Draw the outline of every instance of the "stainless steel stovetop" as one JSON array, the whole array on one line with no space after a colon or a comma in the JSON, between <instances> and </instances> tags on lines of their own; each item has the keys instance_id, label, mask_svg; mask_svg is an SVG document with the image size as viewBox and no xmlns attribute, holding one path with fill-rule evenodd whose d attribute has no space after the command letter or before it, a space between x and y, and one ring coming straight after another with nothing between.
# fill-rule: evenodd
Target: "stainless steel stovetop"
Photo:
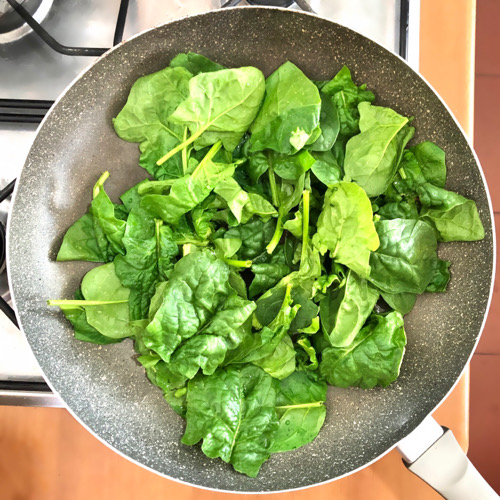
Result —
<instances>
[{"instance_id":1,"label":"stainless steel stovetop","mask_svg":"<svg viewBox=\"0 0 500 500\"><path fill-rule=\"evenodd\" d=\"M243 8L248 2L235 0L105 0L0 0L0 191L19 175L39 123L52 103L76 76L95 60L96 56L114 44L143 30L176 18L220 8L228 4ZM420 0L309 0L308 4L317 14L356 30L406 58L414 68L418 70ZM0 404L59 406L60 402L50 391L23 335L4 313L0 310ZM11 5L16 3L21 4L55 42L48 40L57 50L52 47L27 25ZM9 304L10 298L6 272L0 263L0 297ZM0 223L5 225L8 217L10 197L0 204ZM301 10L306 2L302 0L289 7ZM79 55L85 52L94 55Z\"/></svg>"}]
</instances>

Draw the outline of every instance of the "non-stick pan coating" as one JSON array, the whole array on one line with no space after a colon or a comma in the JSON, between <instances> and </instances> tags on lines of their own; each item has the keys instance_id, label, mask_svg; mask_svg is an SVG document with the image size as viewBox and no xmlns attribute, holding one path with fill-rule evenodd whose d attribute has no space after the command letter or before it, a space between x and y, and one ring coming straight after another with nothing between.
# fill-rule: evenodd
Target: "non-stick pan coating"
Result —
<instances>
[{"instance_id":1,"label":"non-stick pan coating","mask_svg":"<svg viewBox=\"0 0 500 500\"><path fill-rule=\"evenodd\" d=\"M489 302L494 256L491 213L481 171L465 138L442 102L421 78L400 59L365 37L332 22L294 11L258 8L241 8L213 12L176 21L142 34L105 55L67 90L41 126L20 178L10 220L9 267L12 290L22 327L48 381L78 419L98 437L129 458L171 478L204 487L237 491L273 491L303 487L336 478L359 468L381 455L418 425L446 396L463 370L475 346ZM449 174L447 187L475 200L487 233L483 242L453 243L440 247L440 257L452 260L452 278L447 294L424 294L406 320L408 345L399 380L385 390L329 389L326 423L315 442L293 452L273 455L255 480L237 473L222 461L206 459L199 448L179 444L185 423L163 401L161 391L147 381L143 369L134 361L131 341L102 347L74 340L70 326L59 311L45 305L48 298L70 298L91 263L55 263L55 258L62 236L69 225L86 211L94 182L105 169L112 173L106 187L113 199L146 175L138 165L138 147L118 139L110 122L124 104L130 87L139 76L162 69L176 53L190 50L199 52L226 66L255 65L268 74L286 60L294 61L311 79L329 79L346 63L358 83L366 82L376 95L376 104L387 105L407 116L415 116L416 140L433 140L446 151Z\"/></svg>"}]
</instances>

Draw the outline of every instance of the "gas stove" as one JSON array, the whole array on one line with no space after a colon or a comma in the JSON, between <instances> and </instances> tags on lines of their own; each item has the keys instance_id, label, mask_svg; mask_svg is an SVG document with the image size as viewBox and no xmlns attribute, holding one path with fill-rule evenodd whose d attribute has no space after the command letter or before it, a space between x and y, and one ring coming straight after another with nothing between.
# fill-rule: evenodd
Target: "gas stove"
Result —
<instances>
[{"instance_id":1,"label":"gas stove","mask_svg":"<svg viewBox=\"0 0 500 500\"><path fill-rule=\"evenodd\" d=\"M50 391L23 335L19 330L11 304L4 258L5 227L8 217L11 193L36 133L36 128L56 99L77 75L112 46L144 30L183 16L229 7L242 8L249 5L271 5L308 11L354 29L407 59L410 65L418 70L419 44L419 19L420 5L418 0L338 0L253 0L171 0L165 1L139 0L0 0L0 404L21 405L61 406L60 401Z\"/></svg>"}]
</instances>

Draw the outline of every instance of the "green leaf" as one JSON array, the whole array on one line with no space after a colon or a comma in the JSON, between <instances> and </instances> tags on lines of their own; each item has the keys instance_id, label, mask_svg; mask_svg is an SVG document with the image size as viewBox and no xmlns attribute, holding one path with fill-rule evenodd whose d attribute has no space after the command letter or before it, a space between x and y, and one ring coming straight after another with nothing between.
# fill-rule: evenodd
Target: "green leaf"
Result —
<instances>
[{"instance_id":1,"label":"green leaf","mask_svg":"<svg viewBox=\"0 0 500 500\"><path fill-rule=\"evenodd\" d=\"M394 294L403 292L418 293L424 292L434 273L437 260L436 252L437 244L436 238L432 229L429 225L421 221L398 219L375 222L375 224L380 240L380 246L376 252L372 253L370 258L371 272L369 280L382 291Z\"/></svg>"},{"instance_id":2,"label":"green leaf","mask_svg":"<svg viewBox=\"0 0 500 500\"><path fill-rule=\"evenodd\" d=\"M326 348L322 353L322 360L320 366L321 375L326 379L329 384L339 387L349 387L353 386L370 389L376 386L386 387L397 379L405 349L406 341L403 319L400 313L392 312L384 316L373 315L369 323L358 334L350 345L340 348L334 347Z\"/></svg>"},{"instance_id":3,"label":"green leaf","mask_svg":"<svg viewBox=\"0 0 500 500\"><path fill-rule=\"evenodd\" d=\"M280 382L276 403L279 420L279 427L275 434L271 452L283 452L296 449L313 441L319 432L324 422L326 414L326 409L324 405L326 401L327 385L306 372L296 372Z\"/></svg>"},{"instance_id":4,"label":"green leaf","mask_svg":"<svg viewBox=\"0 0 500 500\"><path fill-rule=\"evenodd\" d=\"M188 254L177 262L171 274L163 295L163 301L143 335L145 345L159 354L164 361L169 362L176 349L180 348L184 354L176 357L177 369L186 376L190 376L192 368L191 361L210 372L214 370L211 357L222 360L227 350L237 347L245 334L243 326L254 310L255 304L239 297L229 284L229 267L206 250L197 252ZM206 353L210 352L210 356L200 356L200 358L183 360L178 358L191 358L195 344L199 349L201 340L196 340L196 336L204 336ZM212 336L221 337L213 340Z\"/></svg>"},{"instance_id":5,"label":"green leaf","mask_svg":"<svg viewBox=\"0 0 500 500\"><path fill-rule=\"evenodd\" d=\"M417 189L423 208L421 209L420 216L423 221L427 222L436 230L438 241L477 241L484 238L484 229L475 202L460 195L437 187L428 183L421 186Z\"/></svg>"},{"instance_id":6,"label":"green leaf","mask_svg":"<svg viewBox=\"0 0 500 500\"><path fill-rule=\"evenodd\" d=\"M348 138L359 133L359 116L358 105L362 102L372 102L375 98L374 94L366 89L366 85L356 86L352 80L350 71L345 65L334 78L322 87L321 91L332 98L333 103L337 109L340 126L339 137L344 138Z\"/></svg>"},{"instance_id":7,"label":"green leaf","mask_svg":"<svg viewBox=\"0 0 500 500\"><path fill-rule=\"evenodd\" d=\"M88 272L82 280L81 291L83 299L67 300L47 300L48 306L58 306L64 311L71 311L72 318L76 321L75 308L81 308L85 310L87 323L101 334L112 339L120 339L134 336L138 330L130 322L130 318L128 302L130 290L122 286L114 271L114 264L110 263L95 268ZM83 317L78 317L79 326L83 326ZM85 335L91 331L85 326Z\"/></svg>"},{"instance_id":8,"label":"green leaf","mask_svg":"<svg viewBox=\"0 0 500 500\"><path fill-rule=\"evenodd\" d=\"M450 273L449 268L451 264L450 261L438 259L436 268L433 276L426 288L425 292L445 292L450 279Z\"/></svg>"},{"instance_id":9,"label":"green leaf","mask_svg":"<svg viewBox=\"0 0 500 500\"><path fill-rule=\"evenodd\" d=\"M292 154L303 148L308 141L319 128L321 108L321 99L317 87L292 63L287 61L269 76L266 81L266 97L257 117L250 128L251 136L251 142L250 151L254 152L266 149L271 149L280 153Z\"/></svg>"},{"instance_id":10,"label":"green leaf","mask_svg":"<svg viewBox=\"0 0 500 500\"><path fill-rule=\"evenodd\" d=\"M297 366L297 370L310 370L315 371L318 367L318 361L316 351L307 336L302 336L297 339L296 344L302 348L302 349L296 352ZM311 330L315 330L316 331L306 332L306 334L310 334L315 333L319 330L319 317L317 317L318 322L314 321L311 326Z\"/></svg>"},{"instance_id":11,"label":"green leaf","mask_svg":"<svg viewBox=\"0 0 500 500\"><path fill-rule=\"evenodd\" d=\"M169 271L173 266L173 260L178 254L178 246L174 239L173 232L168 226L164 226L161 221L156 221L140 205L136 205L129 214L123 241L126 251L124 256L118 255L114 261L116 275L124 286L134 291L138 296L138 307L132 317L136 319L146 318L151 298L155 292L155 287L158 282L166 280Z\"/></svg>"},{"instance_id":12,"label":"green leaf","mask_svg":"<svg viewBox=\"0 0 500 500\"><path fill-rule=\"evenodd\" d=\"M265 90L265 83L263 74L259 69L252 67L243 67L206 73L201 73L191 79L189 83L189 95L177 108L169 118L171 122L188 127L192 135L188 139L172 150L158 162L161 164L176 153L193 142L197 149L214 144L220 140L226 150L230 151L234 150L256 116L260 106Z\"/></svg>"},{"instance_id":13,"label":"green leaf","mask_svg":"<svg viewBox=\"0 0 500 500\"><path fill-rule=\"evenodd\" d=\"M374 197L384 193L393 179L402 156L404 148L414 133L414 128L407 125L409 120L389 108L373 106L366 102L362 102L359 106L360 118L359 124L361 133L347 141L344 165L346 176L355 181L364 189L369 197Z\"/></svg>"},{"instance_id":14,"label":"green leaf","mask_svg":"<svg viewBox=\"0 0 500 500\"><path fill-rule=\"evenodd\" d=\"M276 402L276 381L259 368L251 365L229 367L220 369L211 376L199 376L189 382L187 398L186 430L182 440L182 444L193 445L203 439L202 450L209 458L219 457L227 463L231 463L236 470L255 478L263 462L269 458L272 438L278 426L278 420L275 408Z\"/></svg>"},{"instance_id":15,"label":"green leaf","mask_svg":"<svg viewBox=\"0 0 500 500\"><path fill-rule=\"evenodd\" d=\"M379 295L378 291L365 280L356 275L357 274L349 270L347 274L347 278L344 286L334 289L328 290L325 298L320 301L320 316L323 332L330 342L332 346L339 347L344 347L352 343L358 333L371 313L378 299Z\"/></svg>"},{"instance_id":16,"label":"green leaf","mask_svg":"<svg viewBox=\"0 0 500 500\"><path fill-rule=\"evenodd\" d=\"M302 238L303 230L303 220L302 213L299 209L295 214L294 218L286 221L283 225L283 229L288 231L297 238Z\"/></svg>"},{"instance_id":17,"label":"green leaf","mask_svg":"<svg viewBox=\"0 0 500 500\"><path fill-rule=\"evenodd\" d=\"M254 273L254 277L249 287L249 294L250 298L254 297L274 286L283 277L290 273L291 269L286 263L286 261L283 247L281 247L270 256L266 258L267 262L259 263L254 263L252 266L252 272Z\"/></svg>"},{"instance_id":18,"label":"green leaf","mask_svg":"<svg viewBox=\"0 0 500 500\"><path fill-rule=\"evenodd\" d=\"M363 189L354 183L341 182L328 189L325 195L324 205L317 223L317 232L312 238L313 243L323 255L328 250L335 261L345 265L350 268L363 278L367 278L370 272L369 260L371 251L375 251L379 245L379 239L372 220L372 211L370 201Z\"/></svg>"},{"instance_id":19,"label":"green leaf","mask_svg":"<svg viewBox=\"0 0 500 500\"><path fill-rule=\"evenodd\" d=\"M276 228L272 238L266 248L267 252L271 254L279 243L283 233L283 225L287 216L291 209L300 204L304 187L305 176L303 175L296 181L290 181L282 180L279 185L276 183L272 167L269 173L271 182L274 182L273 204L278 208L278 219L276 222Z\"/></svg>"},{"instance_id":20,"label":"green leaf","mask_svg":"<svg viewBox=\"0 0 500 500\"><path fill-rule=\"evenodd\" d=\"M151 182L150 180L144 179L137 184L130 188L121 195L120 199L128 212L130 212L134 206L140 202L142 193L140 191L143 186Z\"/></svg>"},{"instance_id":21,"label":"green leaf","mask_svg":"<svg viewBox=\"0 0 500 500\"><path fill-rule=\"evenodd\" d=\"M189 71L192 75L196 76L200 73L204 73L222 70L226 68L223 66L211 60L200 54L190 52L185 53L179 53L171 60L169 66L173 68L182 67Z\"/></svg>"},{"instance_id":22,"label":"green leaf","mask_svg":"<svg viewBox=\"0 0 500 500\"><path fill-rule=\"evenodd\" d=\"M246 223L230 229L224 234L224 238L237 238L242 241L242 245L237 254L239 259L246 260L253 260L264 252L267 245L271 239L275 230L276 221L272 218L266 222L255 218Z\"/></svg>"},{"instance_id":23,"label":"green leaf","mask_svg":"<svg viewBox=\"0 0 500 500\"><path fill-rule=\"evenodd\" d=\"M169 116L188 95L188 86L193 74L181 67L175 68L166 68L158 72L141 77L133 85L126 103L124 107L113 121L115 131L121 138L130 142L139 142L141 152L140 165L156 178L160 179L180 177L183 171L180 159L176 159L161 167L156 164L156 160L183 140L183 127L170 122Z\"/></svg>"},{"instance_id":24,"label":"green leaf","mask_svg":"<svg viewBox=\"0 0 500 500\"><path fill-rule=\"evenodd\" d=\"M311 168L313 173L317 179L328 187L330 187L341 181L343 174L341 167L338 164L334 156L331 152L314 153L315 162Z\"/></svg>"},{"instance_id":25,"label":"green leaf","mask_svg":"<svg viewBox=\"0 0 500 500\"><path fill-rule=\"evenodd\" d=\"M419 216L415 203L411 202L403 201L398 202L393 202L387 203L379 208L377 211L377 215L383 220L388 220L401 218L402 219L410 219L417 220Z\"/></svg>"},{"instance_id":26,"label":"green leaf","mask_svg":"<svg viewBox=\"0 0 500 500\"><path fill-rule=\"evenodd\" d=\"M278 214L273 206L263 197L254 193L248 193L241 188L237 181L233 178L228 178L218 183L214 190L219 196L225 200L228 206L238 222L248 222L253 215L257 215L266 220L271 216Z\"/></svg>"},{"instance_id":27,"label":"green leaf","mask_svg":"<svg viewBox=\"0 0 500 500\"><path fill-rule=\"evenodd\" d=\"M291 338L287 335L285 335L272 353L267 356L254 361L253 364L257 365L274 378L281 380L287 377L294 372L296 363L295 358L296 355Z\"/></svg>"},{"instance_id":28,"label":"green leaf","mask_svg":"<svg viewBox=\"0 0 500 500\"><path fill-rule=\"evenodd\" d=\"M141 335L137 334L134 344L135 351L140 355L137 359L144 367L148 378L153 384L161 388L163 392L165 400L167 401L174 411L184 418L186 417L186 402L187 382L186 378L175 374L170 371L167 364L161 360L159 356L144 345Z\"/></svg>"},{"instance_id":29,"label":"green leaf","mask_svg":"<svg viewBox=\"0 0 500 500\"><path fill-rule=\"evenodd\" d=\"M393 182L393 186L397 192L407 197L411 201L417 197L417 187L423 184L427 181L419 164L413 153L409 150L405 150L398 167L398 171Z\"/></svg>"},{"instance_id":30,"label":"green leaf","mask_svg":"<svg viewBox=\"0 0 500 500\"><path fill-rule=\"evenodd\" d=\"M103 335L87 322L86 313L84 307L72 305L67 306L61 305L60 308L66 317L71 323L73 325L75 338L79 340L91 343L104 345L114 343L120 342L124 339L118 338L111 338ZM75 293L75 300L83 300L84 298L80 290Z\"/></svg>"},{"instance_id":31,"label":"green leaf","mask_svg":"<svg viewBox=\"0 0 500 500\"><path fill-rule=\"evenodd\" d=\"M383 299L391 308L400 313L404 315L410 312L413 308L415 304L417 295L414 293L402 293L392 294L385 292L380 292Z\"/></svg>"},{"instance_id":32,"label":"green leaf","mask_svg":"<svg viewBox=\"0 0 500 500\"><path fill-rule=\"evenodd\" d=\"M424 141L411 148L426 180L430 183L440 188L444 188L446 180L446 175L445 152L435 144L429 141Z\"/></svg>"},{"instance_id":33,"label":"green leaf","mask_svg":"<svg viewBox=\"0 0 500 500\"><path fill-rule=\"evenodd\" d=\"M234 172L235 164L214 163L212 159L220 145L220 143L212 148L198 165L192 174L185 176L173 182L169 195L159 195L153 194L144 196L141 202L141 207L150 212L154 216L160 218L169 224L176 225L180 221L181 216L193 209L209 195L217 184L223 180L232 176Z\"/></svg>"},{"instance_id":34,"label":"green leaf","mask_svg":"<svg viewBox=\"0 0 500 500\"><path fill-rule=\"evenodd\" d=\"M99 179L95 185L93 191L93 199L89 211L92 216L94 231L98 245L102 254L109 254L110 250L115 254L124 254L123 238L126 225L125 221L116 218L115 213L115 207L104 189L104 182L109 176L109 172L105 172Z\"/></svg>"},{"instance_id":35,"label":"green leaf","mask_svg":"<svg viewBox=\"0 0 500 500\"><path fill-rule=\"evenodd\" d=\"M269 161L267 155L263 152L257 152L250 155L247 163L245 166L245 170L248 176L253 184L257 184L261 176L268 170L269 166Z\"/></svg>"},{"instance_id":36,"label":"green leaf","mask_svg":"<svg viewBox=\"0 0 500 500\"><path fill-rule=\"evenodd\" d=\"M287 180L297 180L315 164L315 158L307 151L302 151L294 155L286 155L270 152L272 166L275 173L280 177Z\"/></svg>"},{"instance_id":37,"label":"green leaf","mask_svg":"<svg viewBox=\"0 0 500 500\"><path fill-rule=\"evenodd\" d=\"M56 259L58 262L80 260L94 262L105 262L113 258L114 254L107 251L103 252L97 242L92 215L86 213L72 224L65 234Z\"/></svg>"},{"instance_id":38,"label":"green leaf","mask_svg":"<svg viewBox=\"0 0 500 500\"><path fill-rule=\"evenodd\" d=\"M313 151L330 151L336 141L340 128L340 123L337 109L333 103L331 98L322 92L320 92L321 103L320 124L321 134L318 139L307 147Z\"/></svg>"}]
</instances>

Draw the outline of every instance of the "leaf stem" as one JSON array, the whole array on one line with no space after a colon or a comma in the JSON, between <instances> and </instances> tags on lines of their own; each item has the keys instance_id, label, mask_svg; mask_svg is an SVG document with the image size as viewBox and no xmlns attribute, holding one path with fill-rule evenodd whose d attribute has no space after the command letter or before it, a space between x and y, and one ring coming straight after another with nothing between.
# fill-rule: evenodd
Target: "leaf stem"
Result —
<instances>
[{"instance_id":1,"label":"leaf stem","mask_svg":"<svg viewBox=\"0 0 500 500\"><path fill-rule=\"evenodd\" d=\"M105 181L108 179L110 175L109 171L105 171L100 177L94 186L93 191L93 199L95 199L98 195L100 191L100 190L103 186Z\"/></svg>"},{"instance_id":2,"label":"leaf stem","mask_svg":"<svg viewBox=\"0 0 500 500\"><path fill-rule=\"evenodd\" d=\"M182 161L183 173L185 176L188 170L188 148L186 147L182 149ZM188 128L186 125L184 128L183 138L183 142L187 141L188 135Z\"/></svg>"},{"instance_id":3,"label":"leaf stem","mask_svg":"<svg viewBox=\"0 0 500 500\"><path fill-rule=\"evenodd\" d=\"M92 306L109 305L125 303L128 303L128 300L104 301L82 300L76 300L52 299L47 301L48 306L81 306L79 307L86 306Z\"/></svg>"},{"instance_id":4,"label":"leaf stem","mask_svg":"<svg viewBox=\"0 0 500 500\"><path fill-rule=\"evenodd\" d=\"M212 160L213 158L216 154L221 148L222 144L221 139L214 144L208 152L203 158L192 173L191 175L193 175L204 167L207 162Z\"/></svg>"},{"instance_id":5,"label":"leaf stem","mask_svg":"<svg viewBox=\"0 0 500 500\"><path fill-rule=\"evenodd\" d=\"M182 142L171 150L157 161L156 164L159 166L166 162L170 158L193 142L202 135L206 128L201 128L187 139Z\"/></svg>"},{"instance_id":6,"label":"leaf stem","mask_svg":"<svg viewBox=\"0 0 500 500\"><path fill-rule=\"evenodd\" d=\"M280 212L278 215L275 231L271 240L267 246L266 249L268 254L272 254L276 247L279 243L282 235L283 233L283 218Z\"/></svg>"},{"instance_id":7,"label":"leaf stem","mask_svg":"<svg viewBox=\"0 0 500 500\"><path fill-rule=\"evenodd\" d=\"M302 237L301 261L301 265L307 259L309 240L309 229L310 195L310 190L303 190L303 214L302 220L303 224Z\"/></svg>"},{"instance_id":8,"label":"leaf stem","mask_svg":"<svg viewBox=\"0 0 500 500\"><path fill-rule=\"evenodd\" d=\"M290 405L276 406L276 409L298 409L302 408L319 407L323 406L324 402L322 401L315 401L315 402L299 404L294 405Z\"/></svg>"},{"instance_id":9,"label":"leaf stem","mask_svg":"<svg viewBox=\"0 0 500 500\"><path fill-rule=\"evenodd\" d=\"M161 247L160 249L160 229L163 224L163 220L159 219L155 219L155 228L156 248L156 257L158 265L159 265Z\"/></svg>"},{"instance_id":10,"label":"leaf stem","mask_svg":"<svg viewBox=\"0 0 500 500\"><path fill-rule=\"evenodd\" d=\"M249 260L244 261L240 260L224 259L225 263L234 267L245 268L249 268L252 266L252 262L253 261Z\"/></svg>"},{"instance_id":11,"label":"leaf stem","mask_svg":"<svg viewBox=\"0 0 500 500\"><path fill-rule=\"evenodd\" d=\"M268 175L270 184L272 201L273 205L277 208L279 208L279 198L277 185L271 159L269 155L269 154L267 155L269 164L268 171Z\"/></svg>"}]
</instances>

